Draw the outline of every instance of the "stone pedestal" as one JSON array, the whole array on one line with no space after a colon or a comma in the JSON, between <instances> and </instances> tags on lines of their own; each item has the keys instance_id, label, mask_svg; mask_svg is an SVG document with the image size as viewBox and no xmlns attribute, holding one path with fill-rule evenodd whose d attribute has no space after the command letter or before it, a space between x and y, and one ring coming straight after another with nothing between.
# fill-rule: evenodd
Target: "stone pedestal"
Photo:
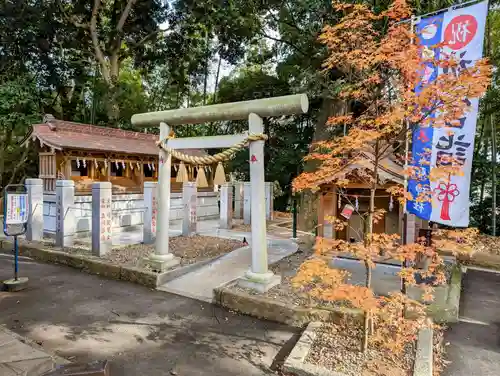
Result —
<instances>
[{"instance_id":1,"label":"stone pedestal","mask_svg":"<svg viewBox=\"0 0 500 376\"><path fill-rule=\"evenodd\" d=\"M243 208L244 200L243 202L244 192L244 186L243 182L235 182L234 185L234 211L233 215L235 219L242 219L243 217Z\"/></svg>"},{"instance_id":2,"label":"stone pedestal","mask_svg":"<svg viewBox=\"0 0 500 376\"><path fill-rule=\"evenodd\" d=\"M157 208L157 192L158 186L157 182L144 182L144 200L145 210L144 214L143 227L143 244L154 244L156 237Z\"/></svg>"},{"instance_id":3,"label":"stone pedestal","mask_svg":"<svg viewBox=\"0 0 500 376\"><path fill-rule=\"evenodd\" d=\"M267 291L273 287L281 283L281 276L277 275L270 271L266 273L254 273L251 271L247 271L244 277L240 278L238 281L238 285L242 287L252 289L257 291L263 293Z\"/></svg>"},{"instance_id":4,"label":"stone pedestal","mask_svg":"<svg viewBox=\"0 0 500 376\"><path fill-rule=\"evenodd\" d=\"M273 214L274 210L273 199L274 201L273 194L273 183L269 182L265 182L265 193L266 213L266 220L273 220Z\"/></svg>"},{"instance_id":5,"label":"stone pedestal","mask_svg":"<svg viewBox=\"0 0 500 376\"><path fill-rule=\"evenodd\" d=\"M29 241L41 241L43 238L43 229L44 225L43 216L43 179L26 179L25 184L27 189L28 199L28 205L29 211L27 227L26 238Z\"/></svg>"},{"instance_id":6,"label":"stone pedestal","mask_svg":"<svg viewBox=\"0 0 500 376\"><path fill-rule=\"evenodd\" d=\"M197 188L195 182L184 182L182 189L183 212L182 233L183 236L190 236L196 234L197 216Z\"/></svg>"},{"instance_id":7,"label":"stone pedestal","mask_svg":"<svg viewBox=\"0 0 500 376\"><path fill-rule=\"evenodd\" d=\"M250 153L250 167L251 195L250 206L251 204L251 219L252 239L251 243L252 257L252 261L251 268L244 277L239 279L238 282L241 286L253 289L263 293L281 282L281 277L276 275L268 269L268 255L266 233L265 185L264 178L264 141L255 141L250 143L249 151ZM249 116L249 134L259 134L263 133L263 120L257 115L252 112ZM245 201L247 197L247 192L245 189Z\"/></svg>"},{"instance_id":8,"label":"stone pedestal","mask_svg":"<svg viewBox=\"0 0 500 376\"><path fill-rule=\"evenodd\" d=\"M16 292L21 291L27 288L28 286L29 279L26 277L19 277L17 280L13 279L11 279L3 281L4 286L7 291L12 292Z\"/></svg>"},{"instance_id":9,"label":"stone pedestal","mask_svg":"<svg viewBox=\"0 0 500 376\"><path fill-rule=\"evenodd\" d=\"M107 254L112 248L112 184L109 182L97 182L92 184L92 254L95 256L101 257Z\"/></svg>"},{"instance_id":10,"label":"stone pedestal","mask_svg":"<svg viewBox=\"0 0 500 376\"><path fill-rule=\"evenodd\" d=\"M56 246L63 247L69 247L73 246L76 226L74 207L74 182L71 180L56 180L56 234L55 238L56 242Z\"/></svg>"},{"instance_id":11,"label":"stone pedestal","mask_svg":"<svg viewBox=\"0 0 500 376\"><path fill-rule=\"evenodd\" d=\"M243 214L244 224L251 224L251 199L252 201L251 192L251 183L249 182L244 182L243 185L244 185L243 192Z\"/></svg>"},{"instance_id":12,"label":"stone pedestal","mask_svg":"<svg viewBox=\"0 0 500 376\"><path fill-rule=\"evenodd\" d=\"M233 217L232 208L232 186L230 183L226 183L221 186L220 193L220 229L232 229L232 215Z\"/></svg>"}]
</instances>

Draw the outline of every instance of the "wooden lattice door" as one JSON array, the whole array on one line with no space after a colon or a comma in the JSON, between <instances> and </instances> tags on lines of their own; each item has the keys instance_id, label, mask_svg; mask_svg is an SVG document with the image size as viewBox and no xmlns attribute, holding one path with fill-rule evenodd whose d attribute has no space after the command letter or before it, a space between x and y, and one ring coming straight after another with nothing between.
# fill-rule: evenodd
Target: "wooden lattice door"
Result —
<instances>
[{"instance_id":1,"label":"wooden lattice door","mask_svg":"<svg viewBox=\"0 0 500 376\"><path fill-rule=\"evenodd\" d=\"M39 176L43 181L44 191L55 191L55 185L57 172L56 163L56 157L55 153L47 152L40 152L39 155Z\"/></svg>"}]
</instances>

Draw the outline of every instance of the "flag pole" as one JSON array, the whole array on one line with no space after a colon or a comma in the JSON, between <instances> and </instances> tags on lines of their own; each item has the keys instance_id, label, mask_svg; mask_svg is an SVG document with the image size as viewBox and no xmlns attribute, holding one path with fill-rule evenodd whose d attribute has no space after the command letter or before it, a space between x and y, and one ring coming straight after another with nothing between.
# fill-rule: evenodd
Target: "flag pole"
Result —
<instances>
[{"instance_id":1,"label":"flag pole","mask_svg":"<svg viewBox=\"0 0 500 376\"><path fill-rule=\"evenodd\" d=\"M407 170L408 166L409 150L409 132L410 128L408 119L405 119L405 148L404 171L404 191L405 195L406 195L408 188L408 177ZM403 229L402 244L404 245L408 244L408 219L407 200L405 196L404 202L403 209ZM417 18L412 14L410 21L410 31L412 35L410 43L413 44L414 40L413 35ZM401 278L401 293L406 295L406 282L405 278ZM408 267L408 261L405 259L403 263L403 267L406 268Z\"/></svg>"}]
</instances>

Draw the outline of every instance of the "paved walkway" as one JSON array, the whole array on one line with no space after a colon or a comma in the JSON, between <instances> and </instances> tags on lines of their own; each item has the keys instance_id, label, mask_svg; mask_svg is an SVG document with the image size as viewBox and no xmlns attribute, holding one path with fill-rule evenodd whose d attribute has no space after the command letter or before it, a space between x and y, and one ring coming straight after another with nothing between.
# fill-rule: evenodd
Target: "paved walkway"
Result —
<instances>
[{"instance_id":1,"label":"paved walkway","mask_svg":"<svg viewBox=\"0 0 500 376\"><path fill-rule=\"evenodd\" d=\"M0 375L5 376L37 376L53 369L55 363L52 356L28 344L23 342L21 337L10 331L0 328Z\"/></svg>"},{"instance_id":2,"label":"paved walkway","mask_svg":"<svg viewBox=\"0 0 500 376\"><path fill-rule=\"evenodd\" d=\"M20 265L20 275L30 277L30 287L23 292L13 293L0 292L0 325L4 324L10 329L39 343L48 351L52 351L77 363L109 358L111 375L130 376L144 375L151 376L163 376L173 374L184 376L258 376L274 374L268 370L283 345L292 338L297 331L287 326L258 320L245 316L236 315L209 304L124 282L105 279L62 266L42 264L23 259ZM13 260L0 256L0 279L11 278Z\"/></svg>"},{"instance_id":3,"label":"paved walkway","mask_svg":"<svg viewBox=\"0 0 500 376\"><path fill-rule=\"evenodd\" d=\"M244 276L245 272L249 270L252 261L251 246L237 249L207 265L158 287L159 290L170 292L207 302L212 302L213 296L213 290L218 287ZM298 250L298 245L293 241L282 239L272 236L268 236L268 263L272 264L294 253ZM200 232L200 235L208 235L226 238L232 238L241 240L244 236L251 245L251 234L246 232L240 232L221 230L213 231L209 230L205 232Z\"/></svg>"},{"instance_id":4,"label":"paved walkway","mask_svg":"<svg viewBox=\"0 0 500 376\"><path fill-rule=\"evenodd\" d=\"M445 335L445 342L451 343L447 348L447 359L451 361L442 376L469 376L473 375L490 376L496 376L500 374L500 333L499 329L500 317L500 274L496 274L468 269L464 276L460 307L461 322L450 325Z\"/></svg>"}]
</instances>

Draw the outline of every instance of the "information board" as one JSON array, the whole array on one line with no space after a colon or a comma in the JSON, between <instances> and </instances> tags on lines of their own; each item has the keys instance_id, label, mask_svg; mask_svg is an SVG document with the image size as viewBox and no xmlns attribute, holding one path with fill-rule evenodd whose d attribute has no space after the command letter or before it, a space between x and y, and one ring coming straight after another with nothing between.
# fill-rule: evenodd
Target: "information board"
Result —
<instances>
[{"instance_id":1,"label":"information board","mask_svg":"<svg viewBox=\"0 0 500 376\"><path fill-rule=\"evenodd\" d=\"M27 209L28 201L27 194L13 194L7 193L6 200L5 218L4 220L6 225L16 225L23 224L27 223L28 219L28 207Z\"/></svg>"}]
</instances>

